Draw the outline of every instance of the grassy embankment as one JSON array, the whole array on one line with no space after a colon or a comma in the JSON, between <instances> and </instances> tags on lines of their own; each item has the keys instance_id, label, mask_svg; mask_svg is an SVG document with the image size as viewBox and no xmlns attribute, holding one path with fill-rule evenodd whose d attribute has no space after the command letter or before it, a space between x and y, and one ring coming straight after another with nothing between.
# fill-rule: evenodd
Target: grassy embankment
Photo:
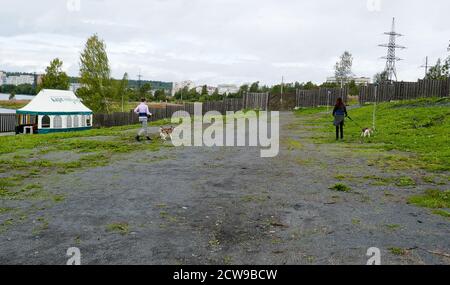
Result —
<instances>
[{"instance_id":1,"label":"grassy embankment","mask_svg":"<svg viewBox=\"0 0 450 285\"><path fill-rule=\"evenodd\" d=\"M414 169L421 168L429 172L445 176L450 170L450 98L436 98L379 104L376 109L376 131L372 138L364 140L364 151L386 152L386 156L370 163L389 169ZM367 105L360 108L349 110L349 115L355 122L347 119L345 129L346 137L342 146L353 148L358 152L362 148L358 146L362 127L372 127L374 105ZM432 209L432 213L446 217L450 217L450 190L445 191L434 189L429 189L422 194L413 196L408 199L409 204ZM334 130L331 114L324 108L309 108L296 111L296 115L308 118L308 124L319 126L319 132L327 135L314 138L315 143L335 143ZM436 183L433 174L423 178L424 182L429 184L446 185L450 182L450 176ZM415 181L408 177L393 181L398 186L415 186ZM384 183L390 183L390 178L375 178ZM406 154L401 156L396 151Z\"/></svg>"},{"instance_id":2,"label":"grassy embankment","mask_svg":"<svg viewBox=\"0 0 450 285\"><path fill-rule=\"evenodd\" d=\"M373 137L365 141L367 147L381 148L387 150L397 150L418 155L417 166L431 171L450 171L450 99L444 98L442 99L423 99L393 103L383 103L376 106L376 130ZM346 135L345 142L360 142L361 127L372 127L373 105L367 105L360 108L349 110L349 115L355 122L347 119L345 130ZM328 132L330 136L316 141L330 143L334 141L334 128L331 115L326 112L326 108L311 108L309 109L302 109L295 112L299 116L311 114L318 114L311 118L314 124L320 125L323 132Z\"/></svg>"}]
</instances>

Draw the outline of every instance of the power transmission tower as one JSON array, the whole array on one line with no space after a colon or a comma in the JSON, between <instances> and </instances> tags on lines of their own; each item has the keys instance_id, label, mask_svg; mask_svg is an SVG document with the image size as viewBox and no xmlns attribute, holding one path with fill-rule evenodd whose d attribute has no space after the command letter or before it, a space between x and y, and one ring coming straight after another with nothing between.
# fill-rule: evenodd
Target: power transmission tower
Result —
<instances>
[{"instance_id":1,"label":"power transmission tower","mask_svg":"<svg viewBox=\"0 0 450 285\"><path fill-rule=\"evenodd\" d=\"M140 72L139 71L138 80L138 89L142 88L141 87L141 80L142 76Z\"/></svg>"},{"instance_id":2,"label":"power transmission tower","mask_svg":"<svg viewBox=\"0 0 450 285\"><path fill-rule=\"evenodd\" d=\"M428 73L428 69L430 68L428 61L428 55L425 60L425 65L420 66L420 68L425 68L425 77L426 77Z\"/></svg>"},{"instance_id":3,"label":"power transmission tower","mask_svg":"<svg viewBox=\"0 0 450 285\"><path fill-rule=\"evenodd\" d=\"M396 44L396 40L398 36L399 37L403 36L403 35L396 32L395 29L395 18L393 18L391 31L389 32L385 32L384 34L389 36L389 43L387 44L382 44L378 46L383 47L387 47L388 51L387 50L387 55L386 57L382 57L382 59L386 59L386 65L385 70L388 82L389 81L393 81L393 80L397 81L397 79L396 62L402 60L396 56L396 50L399 49L404 49L407 47L401 46Z\"/></svg>"}]
</instances>

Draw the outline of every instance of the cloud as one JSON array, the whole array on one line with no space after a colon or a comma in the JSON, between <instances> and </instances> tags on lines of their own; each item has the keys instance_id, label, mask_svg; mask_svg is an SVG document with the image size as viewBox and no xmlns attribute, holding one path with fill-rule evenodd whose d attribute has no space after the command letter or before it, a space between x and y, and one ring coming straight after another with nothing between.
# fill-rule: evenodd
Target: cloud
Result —
<instances>
[{"instance_id":1,"label":"cloud","mask_svg":"<svg viewBox=\"0 0 450 285\"><path fill-rule=\"evenodd\" d=\"M127 71L132 79L140 73L147 79L170 81L191 80L208 84L249 82L258 80L265 84L277 83L283 75L287 81L309 81L322 82L333 73L333 66L340 54L348 49L354 56L354 73L359 76L371 76L384 68L385 62L379 58L386 54L386 50L377 46L389 40L382 33L389 30L392 17L397 17L397 30L406 35L398 41L409 48L397 54L406 60L398 63L398 73L401 80L415 80L423 75L423 70L419 68L427 55L432 62L446 55L450 31L450 19L446 16L450 8L450 2L446 0L381 0L379 10L368 9L367 0L318 0L314 1L300 0L156 0L148 1L126 0L80 0L80 10L67 9L67 1L44 0L36 1L15 0L2 5L0 15L0 70L42 72L53 57L60 57L64 62L64 68L72 75L77 75L79 56L87 38L95 33L105 40L114 77L120 77Z\"/></svg>"}]
</instances>

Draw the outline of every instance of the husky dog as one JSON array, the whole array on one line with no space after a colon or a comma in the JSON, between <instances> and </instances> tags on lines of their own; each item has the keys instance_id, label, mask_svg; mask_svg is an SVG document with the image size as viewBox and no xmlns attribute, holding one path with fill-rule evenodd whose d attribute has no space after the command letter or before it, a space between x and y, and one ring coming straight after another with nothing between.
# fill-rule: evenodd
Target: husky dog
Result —
<instances>
[{"instance_id":1,"label":"husky dog","mask_svg":"<svg viewBox=\"0 0 450 285\"><path fill-rule=\"evenodd\" d=\"M167 141L168 136L169 137L171 141L172 139L172 134L174 130L174 127L172 126L169 128L160 127L160 136L162 140Z\"/></svg>"},{"instance_id":2,"label":"husky dog","mask_svg":"<svg viewBox=\"0 0 450 285\"><path fill-rule=\"evenodd\" d=\"M364 138L370 138L373 134L373 129L369 128L366 128L362 130L361 137Z\"/></svg>"}]
</instances>

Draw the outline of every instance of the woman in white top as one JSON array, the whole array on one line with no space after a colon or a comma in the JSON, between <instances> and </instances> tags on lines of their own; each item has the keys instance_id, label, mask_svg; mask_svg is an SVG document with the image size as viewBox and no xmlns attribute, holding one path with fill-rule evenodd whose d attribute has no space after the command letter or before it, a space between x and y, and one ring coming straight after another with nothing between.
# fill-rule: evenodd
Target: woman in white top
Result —
<instances>
[{"instance_id":1,"label":"woman in white top","mask_svg":"<svg viewBox=\"0 0 450 285\"><path fill-rule=\"evenodd\" d=\"M146 103L146 99L141 99L141 103L135 108L134 112L139 115L139 121L141 122L142 126L137 135L136 138L137 141L140 141L140 136L141 136L145 133L147 140L151 140L151 138L149 137L147 125L148 123L148 117L152 115L149 110L148 106Z\"/></svg>"}]
</instances>

